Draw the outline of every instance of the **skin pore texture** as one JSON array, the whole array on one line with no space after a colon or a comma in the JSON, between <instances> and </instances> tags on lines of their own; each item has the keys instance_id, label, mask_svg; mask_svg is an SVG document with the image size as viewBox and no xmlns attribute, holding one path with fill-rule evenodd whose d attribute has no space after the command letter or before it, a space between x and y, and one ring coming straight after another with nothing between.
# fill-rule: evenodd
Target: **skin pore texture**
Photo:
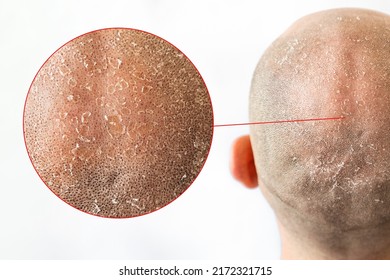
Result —
<instances>
[{"instance_id":1,"label":"skin pore texture","mask_svg":"<svg viewBox=\"0 0 390 280\"><path fill-rule=\"evenodd\" d=\"M38 174L50 189L65 202L85 212L99 216L121 218L138 216L152 212L168 204L184 192L196 178L204 164L210 148L213 130L213 116L210 98L206 87L198 71L183 53L161 38L142 31L127 29L105 29L85 34L67 43L52 55L40 69L31 86L26 102L24 116L24 134L29 155Z\"/></svg>"},{"instance_id":2,"label":"skin pore texture","mask_svg":"<svg viewBox=\"0 0 390 280\"><path fill-rule=\"evenodd\" d=\"M288 123L273 125L251 125L251 140L260 187L275 212L279 223L282 240L282 258L306 259L390 259L390 42L390 16L381 13L359 9L337 9L312 14L297 21L268 48L258 64L253 78L250 97L250 121L258 121L345 116L343 120L303 123Z\"/></svg>"}]
</instances>

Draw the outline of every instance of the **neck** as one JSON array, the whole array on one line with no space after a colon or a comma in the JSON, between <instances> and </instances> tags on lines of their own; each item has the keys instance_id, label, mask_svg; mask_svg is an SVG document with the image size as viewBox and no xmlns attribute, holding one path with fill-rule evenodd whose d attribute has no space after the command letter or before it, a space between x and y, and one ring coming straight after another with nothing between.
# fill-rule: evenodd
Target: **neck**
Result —
<instances>
[{"instance_id":1,"label":"neck","mask_svg":"<svg viewBox=\"0 0 390 280\"><path fill-rule=\"evenodd\" d=\"M282 241L282 259L329 259L333 260L340 259L390 259L390 219L376 219L371 223L366 223L358 228L358 223L355 223L355 227L347 226L347 220L342 223L339 222L335 223L328 219L317 219L313 213L307 212L303 213L286 203L284 203L276 196L271 194L265 186L261 184L261 190L275 212L279 226L280 234Z\"/></svg>"},{"instance_id":2,"label":"neck","mask_svg":"<svg viewBox=\"0 0 390 280\"><path fill-rule=\"evenodd\" d=\"M386 226L378 228L355 230L347 232L336 232L323 230L316 232L311 231L306 232L301 228L298 229L299 231L285 227L281 222L279 225L282 241L282 251L281 258L284 259L361 259L390 259L390 227Z\"/></svg>"}]
</instances>

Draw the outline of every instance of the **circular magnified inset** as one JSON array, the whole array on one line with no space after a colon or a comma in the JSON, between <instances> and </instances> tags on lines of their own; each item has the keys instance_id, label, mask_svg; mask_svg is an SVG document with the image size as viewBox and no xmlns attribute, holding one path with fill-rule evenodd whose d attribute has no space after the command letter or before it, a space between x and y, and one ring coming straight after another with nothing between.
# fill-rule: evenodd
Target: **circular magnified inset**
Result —
<instances>
[{"instance_id":1,"label":"circular magnified inset","mask_svg":"<svg viewBox=\"0 0 390 280\"><path fill-rule=\"evenodd\" d=\"M130 29L117 28L100 30L85 34L69 42L56 51L43 65L34 79L27 96L24 113L24 133L27 150L35 169L43 181L56 195L69 204L82 211L99 216L121 218L138 216L152 212L166 205L178 197L192 184L204 165L211 145L213 130L213 111L206 85L195 67L183 53L165 40L146 32Z\"/></svg>"}]
</instances>

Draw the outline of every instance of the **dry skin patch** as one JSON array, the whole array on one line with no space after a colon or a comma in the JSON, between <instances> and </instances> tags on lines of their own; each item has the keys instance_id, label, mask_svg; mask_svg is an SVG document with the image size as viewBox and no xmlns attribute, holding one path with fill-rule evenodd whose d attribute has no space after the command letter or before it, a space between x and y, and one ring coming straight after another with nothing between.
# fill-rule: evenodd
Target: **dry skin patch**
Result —
<instances>
[{"instance_id":1,"label":"dry skin patch","mask_svg":"<svg viewBox=\"0 0 390 280\"><path fill-rule=\"evenodd\" d=\"M126 29L105 29L86 34L75 39L63 46L47 60L34 79L27 98L24 115L24 129L27 148L33 164L41 178L53 192L66 202L83 211L104 217L132 217L152 212L166 205L185 191L198 175L207 157L212 139L213 119L211 103L207 89L200 75L194 66L179 50L160 38L141 31Z\"/></svg>"}]
</instances>

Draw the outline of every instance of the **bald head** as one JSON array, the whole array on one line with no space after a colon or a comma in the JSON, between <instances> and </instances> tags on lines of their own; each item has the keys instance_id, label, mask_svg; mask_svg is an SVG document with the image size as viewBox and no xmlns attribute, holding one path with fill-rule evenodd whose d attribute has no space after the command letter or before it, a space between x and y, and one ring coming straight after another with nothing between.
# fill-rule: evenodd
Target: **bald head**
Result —
<instances>
[{"instance_id":1,"label":"bald head","mask_svg":"<svg viewBox=\"0 0 390 280\"><path fill-rule=\"evenodd\" d=\"M354 9L341 9L321 12L304 17L295 23L270 46L261 59L254 74L250 98L250 121L345 116L344 120L304 123L291 123L251 127L251 137L259 180L278 217L286 226L292 228L295 222L304 227L333 232L346 232L360 229L377 227L390 222L390 100L390 17L373 11Z\"/></svg>"},{"instance_id":2,"label":"bald head","mask_svg":"<svg viewBox=\"0 0 390 280\"><path fill-rule=\"evenodd\" d=\"M199 173L206 159L211 143L213 118L211 105L206 86L192 63L178 50L167 42L155 36L141 31L125 29L105 29L83 35L61 47L41 68L32 85L26 102L25 113L25 138L29 154L38 173L51 190L68 203L86 212L107 217L132 217L152 212L166 205L185 191Z\"/></svg>"}]
</instances>

